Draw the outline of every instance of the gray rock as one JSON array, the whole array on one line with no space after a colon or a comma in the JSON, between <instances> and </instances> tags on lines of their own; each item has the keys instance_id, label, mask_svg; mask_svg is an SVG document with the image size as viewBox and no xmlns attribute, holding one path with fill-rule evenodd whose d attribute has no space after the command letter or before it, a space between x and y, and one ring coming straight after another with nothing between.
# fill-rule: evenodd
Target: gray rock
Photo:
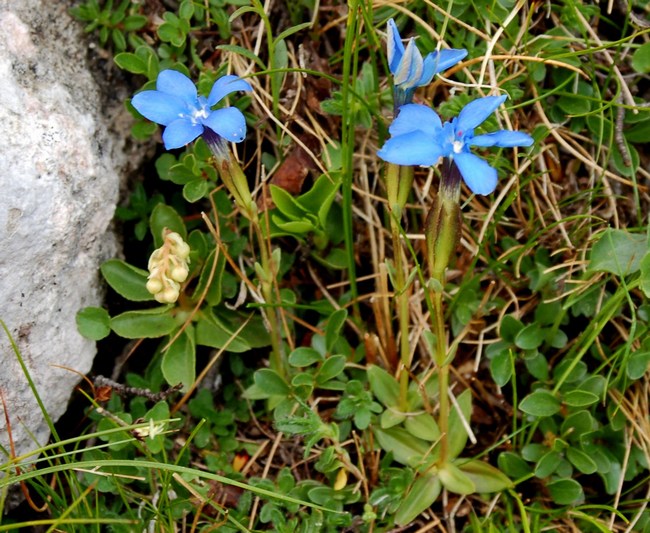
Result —
<instances>
[{"instance_id":1,"label":"gray rock","mask_svg":"<svg viewBox=\"0 0 650 533\"><path fill-rule=\"evenodd\" d=\"M78 310L89 305L101 305L102 293L98 270L100 263L116 253L116 240L109 228L118 198L120 178L128 164L123 137L111 131L121 106L117 103L112 117L107 117L100 86L90 73L86 59L88 42L81 25L68 15L69 2L51 2L47 0L0 0L0 191L0 317L10 330L50 416L56 420L64 413L72 391L82 375L90 370L95 354L95 344L78 334L74 320ZM0 330L0 387L18 456L47 442L49 430L4 332ZM0 445L9 451L9 441L4 409L0 403ZM7 460L0 447L0 464Z\"/></svg>"}]
</instances>

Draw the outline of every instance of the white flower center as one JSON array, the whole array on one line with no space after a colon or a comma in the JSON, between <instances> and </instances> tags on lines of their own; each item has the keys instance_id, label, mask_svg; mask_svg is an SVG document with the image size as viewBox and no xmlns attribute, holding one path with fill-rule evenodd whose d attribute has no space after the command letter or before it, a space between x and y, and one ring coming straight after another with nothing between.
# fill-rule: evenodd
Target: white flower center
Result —
<instances>
[{"instance_id":1,"label":"white flower center","mask_svg":"<svg viewBox=\"0 0 650 533\"><path fill-rule=\"evenodd\" d=\"M452 143L454 153L458 154L461 153L464 145L464 142L460 140L457 140Z\"/></svg>"},{"instance_id":2,"label":"white flower center","mask_svg":"<svg viewBox=\"0 0 650 533\"><path fill-rule=\"evenodd\" d=\"M208 112L206 108L203 107L199 109L195 109L193 113L192 114L192 120L195 122L200 122L200 119L204 119L208 117Z\"/></svg>"}]
</instances>

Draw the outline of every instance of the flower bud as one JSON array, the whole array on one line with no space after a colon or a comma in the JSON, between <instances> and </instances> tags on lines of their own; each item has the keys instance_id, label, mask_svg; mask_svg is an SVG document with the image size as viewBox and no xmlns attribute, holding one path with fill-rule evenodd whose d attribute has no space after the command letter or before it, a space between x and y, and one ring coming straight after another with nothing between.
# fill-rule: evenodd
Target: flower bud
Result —
<instances>
[{"instance_id":1,"label":"flower bud","mask_svg":"<svg viewBox=\"0 0 650 533\"><path fill-rule=\"evenodd\" d=\"M161 280L157 278L152 278L147 281L146 287L147 291L151 293L151 294L155 294L159 292L163 289L163 284Z\"/></svg>"},{"instance_id":2,"label":"flower bud","mask_svg":"<svg viewBox=\"0 0 650 533\"><path fill-rule=\"evenodd\" d=\"M183 266L175 266L171 271L171 278L178 282L183 282L186 280L189 273L187 268Z\"/></svg>"},{"instance_id":3,"label":"flower bud","mask_svg":"<svg viewBox=\"0 0 650 533\"><path fill-rule=\"evenodd\" d=\"M189 274L189 259L190 248L188 244L184 242L181 236L177 233L165 230L163 246L157 249L151 254L148 264L149 274L146 288L159 303L170 304L176 302L180 294L180 284L186 280Z\"/></svg>"}]
</instances>

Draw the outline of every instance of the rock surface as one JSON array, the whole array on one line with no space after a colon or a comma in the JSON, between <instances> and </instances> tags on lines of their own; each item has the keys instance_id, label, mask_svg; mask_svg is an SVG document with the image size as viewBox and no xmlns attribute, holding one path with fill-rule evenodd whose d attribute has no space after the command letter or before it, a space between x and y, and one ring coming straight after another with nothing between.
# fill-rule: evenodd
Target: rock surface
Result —
<instances>
[{"instance_id":1,"label":"rock surface","mask_svg":"<svg viewBox=\"0 0 650 533\"><path fill-rule=\"evenodd\" d=\"M0 318L10 330L50 416L56 421L65 411L71 392L83 374L90 370L95 353L94 343L81 337L76 331L75 316L80 308L90 305L101 305L101 286L98 273L99 263L116 253L116 241L109 228L118 197L120 181L128 162L121 137L111 132L113 119L107 118L100 87L89 71L87 57L88 40L82 31L82 25L68 15L69 3L44 0L0 0L0 183L2 194L0 205ZM34 449L47 442L49 430L4 331L0 330L0 386L18 455ZM9 441L4 408L0 403L0 445L9 451ZM0 464L8 460L0 447Z\"/></svg>"}]
</instances>

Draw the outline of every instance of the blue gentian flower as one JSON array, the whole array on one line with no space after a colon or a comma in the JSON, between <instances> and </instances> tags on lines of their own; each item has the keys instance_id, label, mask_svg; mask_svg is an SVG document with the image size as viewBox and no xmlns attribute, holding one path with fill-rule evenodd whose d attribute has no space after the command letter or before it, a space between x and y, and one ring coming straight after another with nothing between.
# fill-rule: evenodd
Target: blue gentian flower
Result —
<instances>
[{"instance_id":1,"label":"blue gentian flower","mask_svg":"<svg viewBox=\"0 0 650 533\"><path fill-rule=\"evenodd\" d=\"M389 67L393 77L395 92L395 107L411 102L416 87L424 86L430 83L434 75L447 69L459 62L467 55L467 51L463 49L455 49L430 52L424 59L416 46L412 37L405 48L394 20L389 19L387 32L388 36L387 49Z\"/></svg>"},{"instance_id":2,"label":"blue gentian flower","mask_svg":"<svg viewBox=\"0 0 650 533\"><path fill-rule=\"evenodd\" d=\"M379 157L392 164L433 166L442 156L454 161L465 182L474 194L489 195L495 190L497 182L497 171L485 161L471 152L469 147L503 147L530 146L533 142L533 138L524 132L503 130L474 136L474 129L480 125L506 100L507 96L489 96L472 101L463 108L457 117L443 125L437 113L427 106L416 104L408 104L401 107L398 115L389 128L391 137L378 152Z\"/></svg>"},{"instance_id":3,"label":"blue gentian flower","mask_svg":"<svg viewBox=\"0 0 650 533\"><path fill-rule=\"evenodd\" d=\"M135 109L147 119L165 126L163 141L167 149L179 148L189 143L204 133L208 129L227 141L240 142L244 139L246 131L245 119L241 111L233 106L215 110L211 109L226 96L235 91L252 91L249 83L233 75L223 76L215 82L208 97L199 96L195 85L188 77L175 70L163 70L158 76L156 83L156 90L148 90L136 94L131 102Z\"/></svg>"}]
</instances>

